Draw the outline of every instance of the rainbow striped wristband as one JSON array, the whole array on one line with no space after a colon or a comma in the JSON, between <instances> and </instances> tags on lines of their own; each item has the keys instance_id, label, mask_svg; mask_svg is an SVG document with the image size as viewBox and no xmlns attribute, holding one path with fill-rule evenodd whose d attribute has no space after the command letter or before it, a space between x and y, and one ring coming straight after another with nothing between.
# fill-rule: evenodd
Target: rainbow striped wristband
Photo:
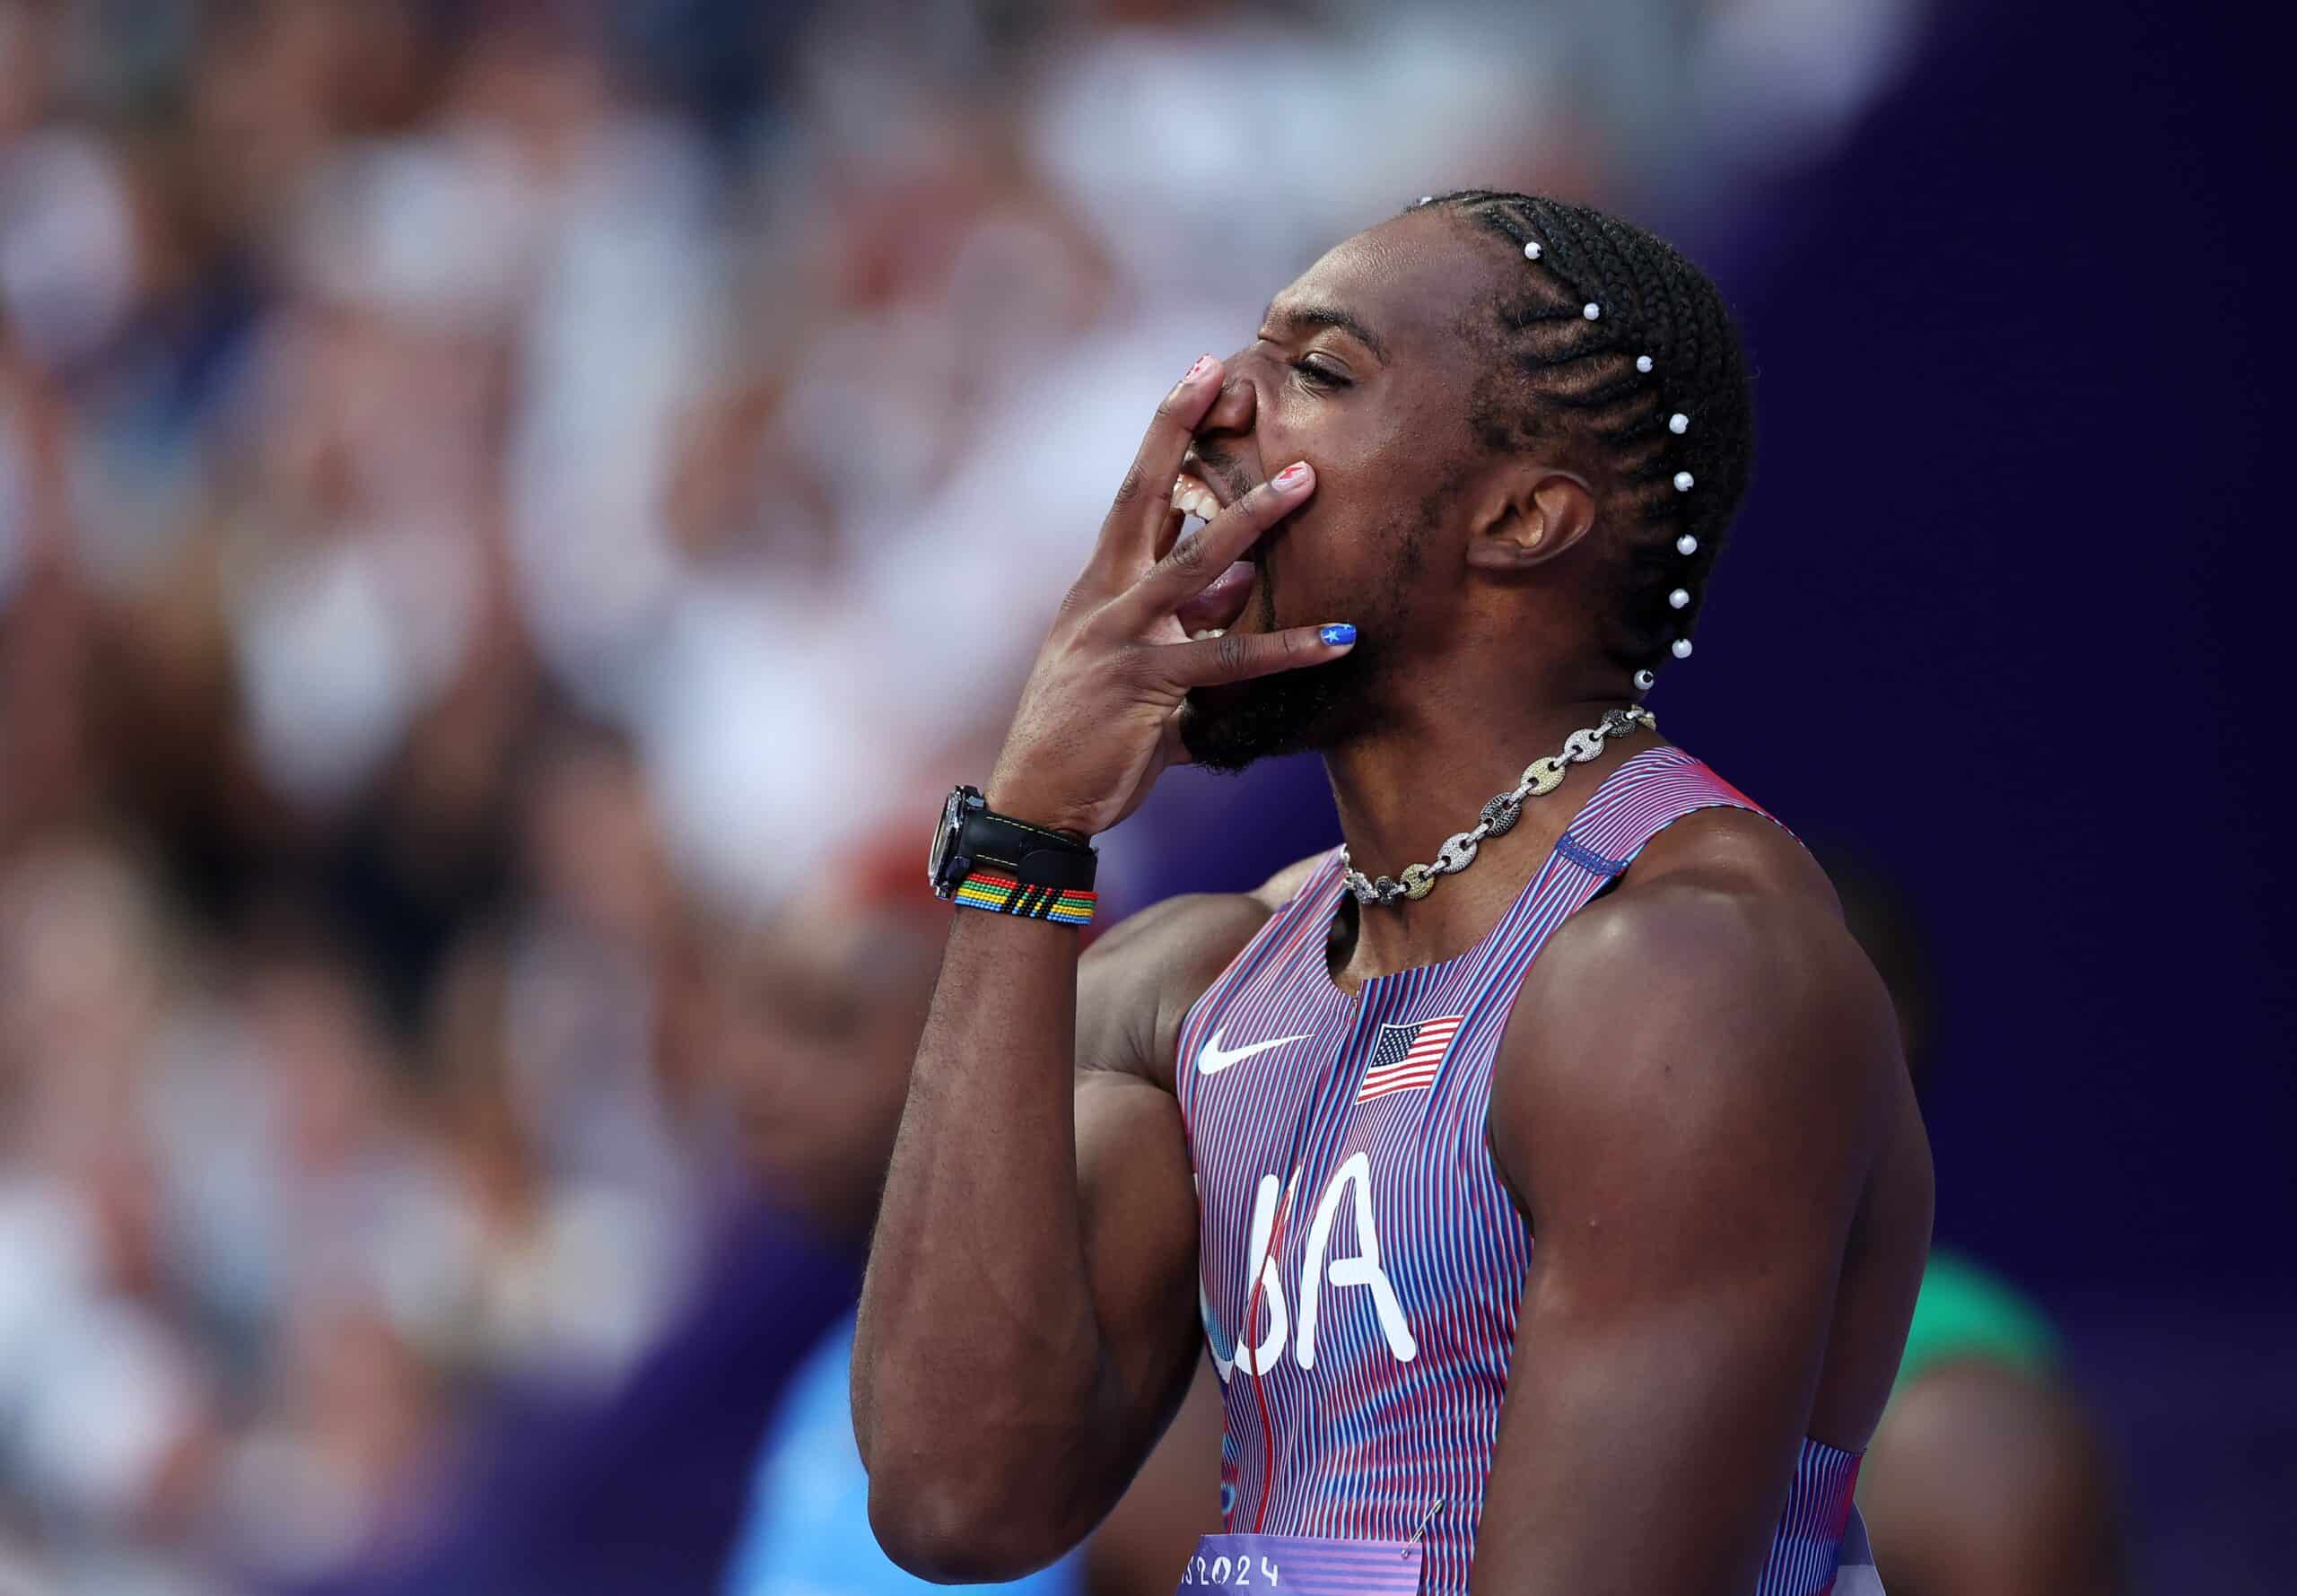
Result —
<instances>
[{"instance_id":1,"label":"rainbow striped wristband","mask_svg":"<svg viewBox=\"0 0 2297 1596\"><path fill-rule=\"evenodd\" d=\"M1097 897L1092 891L1024 884L1010 876L977 871L965 876L951 896L955 903L967 908L1050 920L1079 928L1091 922Z\"/></svg>"}]
</instances>

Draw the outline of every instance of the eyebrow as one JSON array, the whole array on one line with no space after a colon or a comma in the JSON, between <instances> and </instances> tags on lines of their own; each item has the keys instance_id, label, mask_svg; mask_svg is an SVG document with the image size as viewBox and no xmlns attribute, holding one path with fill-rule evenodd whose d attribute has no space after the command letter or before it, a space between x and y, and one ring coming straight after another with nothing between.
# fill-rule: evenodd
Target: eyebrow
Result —
<instances>
[{"instance_id":1,"label":"eyebrow","mask_svg":"<svg viewBox=\"0 0 2297 1596\"><path fill-rule=\"evenodd\" d=\"M1384 364L1390 358L1385 342L1370 327L1347 310L1333 306L1315 304L1294 305L1279 311L1273 300L1263 312L1262 324L1280 323L1288 327L1329 327L1349 333Z\"/></svg>"}]
</instances>

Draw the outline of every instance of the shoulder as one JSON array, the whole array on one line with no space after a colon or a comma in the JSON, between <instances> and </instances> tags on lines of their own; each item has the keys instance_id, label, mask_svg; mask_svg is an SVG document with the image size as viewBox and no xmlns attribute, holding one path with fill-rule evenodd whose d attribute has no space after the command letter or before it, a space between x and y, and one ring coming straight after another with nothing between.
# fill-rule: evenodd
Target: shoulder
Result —
<instances>
[{"instance_id":1,"label":"shoulder","mask_svg":"<svg viewBox=\"0 0 2297 1596\"><path fill-rule=\"evenodd\" d=\"M1324 865L1331 855L1326 851L1309 856L1280 869L1246 896L1265 907L1271 915L1292 901Z\"/></svg>"},{"instance_id":2,"label":"shoulder","mask_svg":"<svg viewBox=\"0 0 2297 1596\"><path fill-rule=\"evenodd\" d=\"M1749 810L1716 808L1688 815L1655 837L1617 886L1560 926L1526 976L1524 995L1550 1015L1570 1013L1594 1019L1581 994L1641 992L1649 999L1689 1005L1704 1016L1750 996L1749 977L1811 969L1846 978L1845 956L1856 955L1830 884L1811 856L1777 824Z\"/></svg>"},{"instance_id":3,"label":"shoulder","mask_svg":"<svg viewBox=\"0 0 2297 1596\"><path fill-rule=\"evenodd\" d=\"M1883 986L1845 926L1831 886L1810 855L1769 820L1746 810L1712 809L1690 815L1655 838L1618 887L1561 926L1524 978L1494 1082L1493 1147L1520 1196L1539 1178L1597 1159L1617 1169L1691 1161L1748 1173L1798 1157L1821 1169L1865 1167L1886 1121L1895 1072L1902 1071L1894 1015Z\"/></svg>"},{"instance_id":4,"label":"shoulder","mask_svg":"<svg viewBox=\"0 0 2297 1596\"><path fill-rule=\"evenodd\" d=\"M1180 1025L1188 1010L1273 915L1294 898L1328 856L1320 853L1284 868L1250 893L1184 894L1162 901L1116 923L1087 950L1079 963L1077 1027L1079 1067L1140 1074L1170 1091Z\"/></svg>"}]
</instances>

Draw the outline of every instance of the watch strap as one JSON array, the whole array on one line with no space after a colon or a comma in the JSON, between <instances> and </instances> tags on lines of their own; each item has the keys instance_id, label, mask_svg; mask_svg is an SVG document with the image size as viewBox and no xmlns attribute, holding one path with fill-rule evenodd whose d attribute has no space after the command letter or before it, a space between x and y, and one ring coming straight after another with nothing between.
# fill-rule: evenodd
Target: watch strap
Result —
<instances>
[{"instance_id":1,"label":"watch strap","mask_svg":"<svg viewBox=\"0 0 2297 1596\"><path fill-rule=\"evenodd\" d=\"M938 894L964 907L1081 926L1089 922L1096 904L1096 851L1079 837L991 811L979 789L960 785L946 801L944 826L936 850L932 885Z\"/></svg>"},{"instance_id":2,"label":"watch strap","mask_svg":"<svg viewBox=\"0 0 2297 1596\"><path fill-rule=\"evenodd\" d=\"M962 907L1049 920L1080 927L1090 923L1096 903L1096 894L1088 890L1026 884L991 870L969 873L951 895L952 902Z\"/></svg>"},{"instance_id":3,"label":"watch strap","mask_svg":"<svg viewBox=\"0 0 2297 1596\"><path fill-rule=\"evenodd\" d=\"M982 808L974 808L961 821L956 851L974 859L976 871L985 865L1009 875L1025 885L1089 890L1094 885L1097 863L1097 851L1074 836Z\"/></svg>"}]
</instances>

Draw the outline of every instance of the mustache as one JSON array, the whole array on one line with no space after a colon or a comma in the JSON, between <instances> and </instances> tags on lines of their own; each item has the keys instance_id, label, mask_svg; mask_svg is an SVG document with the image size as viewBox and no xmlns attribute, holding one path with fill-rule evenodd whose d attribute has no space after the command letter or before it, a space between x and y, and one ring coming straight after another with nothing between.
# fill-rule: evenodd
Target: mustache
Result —
<instances>
[{"instance_id":1,"label":"mustache","mask_svg":"<svg viewBox=\"0 0 2297 1596\"><path fill-rule=\"evenodd\" d=\"M1198 440L1191 448L1195 462L1208 477L1218 479L1214 485L1220 490L1224 502L1232 504L1259 484L1250 480L1240 466L1236 457Z\"/></svg>"}]
</instances>

